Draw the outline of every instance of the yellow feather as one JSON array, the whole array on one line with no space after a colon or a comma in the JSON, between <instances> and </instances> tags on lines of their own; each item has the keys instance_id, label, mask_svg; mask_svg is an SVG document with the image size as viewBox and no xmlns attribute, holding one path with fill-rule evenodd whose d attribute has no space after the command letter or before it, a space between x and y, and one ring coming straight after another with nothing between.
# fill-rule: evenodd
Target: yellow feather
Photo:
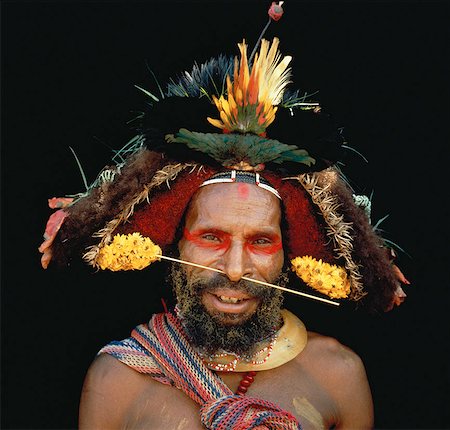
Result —
<instances>
[{"instance_id":1,"label":"yellow feather","mask_svg":"<svg viewBox=\"0 0 450 430\"><path fill-rule=\"evenodd\" d=\"M249 71L247 59L247 46L244 39L242 44L238 44L240 50L241 56L238 85L241 89L244 96L244 102L246 98L245 96L248 84L249 78Z\"/></svg>"},{"instance_id":2,"label":"yellow feather","mask_svg":"<svg viewBox=\"0 0 450 430\"><path fill-rule=\"evenodd\" d=\"M222 102L222 109L228 117L231 113L229 104L227 100L225 99L223 99Z\"/></svg>"},{"instance_id":3,"label":"yellow feather","mask_svg":"<svg viewBox=\"0 0 450 430\"><path fill-rule=\"evenodd\" d=\"M272 101L272 104L277 104L280 102L285 88L290 81L291 71L288 67L289 64L292 59L293 58L287 55L276 67L273 71L269 83L270 92L267 97Z\"/></svg>"},{"instance_id":4,"label":"yellow feather","mask_svg":"<svg viewBox=\"0 0 450 430\"><path fill-rule=\"evenodd\" d=\"M239 61L237 57L235 57L234 62L234 67L233 82L238 82L238 77Z\"/></svg>"},{"instance_id":5,"label":"yellow feather","mask_svg":"<svg viewBox=\"0 0 450 430\"><path fill-rule=\"evenodd\" d=\"M213 96L213 100L220 114L221 121L208 118L209 122L216 127L242 131L255 130L251 124L255 121L264 128L274 121L276 110L275 106L281 102L284 90L290 81L291 73L290 63L293 57L287 56L283 57L278 49L279 39L275 37L272 42L262 39L259 52L255 54L254 60L250 71L247 56L247 45L244 38L238 45L240 53L240 61L236 56L234 62L233 81L228 74L226 78L227 93L219 98ZM250 104L258 107L255 117L250 117L252 110L246 116L241 116L242 108ZM251 80L251 88L248 87Z\"/></svg>"},{"instance_id":6,"label":"yellow feather","mask_svg":"<svg viewBox=\"0 0 450 430\"><path fill-rule=\"evenodd\" d=\"M207 121L214 126L221 129L225 128L224 124L219 120L208 117L207 116Z\"/></svg>"},{"instance_id":7,"label":"yellow feather","mask_svg":"<svg viewBox=\"0 0 450 430\"><path fill-rule=\"evenodd\" d=\"M260 55L257 62L255 62L255 67L259 67L259 79L260 95L259 100L262 101L270 100L271 104L278 104L281 100L282 94L289 81L290 73L290 69L287 70L288 65L293 57L287 56L280 61L281 55L278 50L279 40L278 38L274 38L269 50L267 51L269 44L268 40L263 40L261 43Z\"/></svg>"},{"instance_id":8,"label":"yellow feather","mask_svg":"<svg viewBox=\"0 0 450 430\"><path fill-rule=\"evenodd\" d=\"M229 75L226 76L227 92L228 96L230 96L230 94L233 94L233 86Z\"/></svg>"},{"instance_id":9,"label":"yellow feather","mask_svg":"<svg viewBox=\"0 0 450 430\"><path fill-rule=\"evenodd\" d=\"M221 110L221 103L219 99L214 95L212 95L212 98L216 106L219 111ZM221 97L222 99L222 96Z\"/></svg>"},{"instance_id":10,"label":"yellow feather","mask_svg":"<svg viewBox=\"0 0 450 430\"><path fill-rule=\"evenodd\" d=\"M228 117L224 111L220 111L220 117L223 122L224 126L228 128L230 128L230 122Z\"/></svg>"},{"instance_id":11,"label":"yellow feather","mask_svg":"<svg viewBox=\"0 0 450 430\"><path fill-rule=\"evenodd\" d=\"M243 104L243 95L241 90L238 86L238 88L236 88L236 101L239 106L242 106Z\"/></svg>"},{"instance_id":12,"label":"yellow feather","mask_svg":"<svg viewBox=\"0 0 450 430\"><path fill-rule=\"evenodd\" d=\"M228 101L231 113L232 113L234 119L236 120L237 118L237 105L231 92L228 95Z\"/></svg>"},{"instance_id":13,"label":"yellow feather","mask_svg":"<svg viewBox=\"0 0 450 430\"><path fill-rule=\"evenodd\" d=\"M264 109L263 111L266 115L272 108L272 102L271 104L270 100L266 99L266 101L264 103Z\"/></svg>"},{"instance_id":14,"label":"yellow feather","mask_svg":"<svg viewBox=\"0 0 450 430\"><path fill-rule=\"evenodd\" d=\"M268 113L267 111L266 118L266 127L270 125L275 119L275 114L277 110L277 107L273 107Z\"/></svg>"}]
</instances>

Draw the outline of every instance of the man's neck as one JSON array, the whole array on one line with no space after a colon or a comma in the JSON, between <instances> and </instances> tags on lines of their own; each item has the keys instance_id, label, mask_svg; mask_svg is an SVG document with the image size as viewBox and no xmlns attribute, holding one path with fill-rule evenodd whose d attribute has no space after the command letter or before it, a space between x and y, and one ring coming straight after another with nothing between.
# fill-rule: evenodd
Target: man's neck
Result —
<instances>
[{"instance_id":1,"label":"man's neck","mask_svg":"<svg viewBox=\"0 0 450 430\"><path fill-rule=\"evenodd\" d=\"M255 352L252 357L243 357L235 354L224 352L208 356L198 351L202 358L206 366L213 370L220 371L242 372L266 370L278 367L288 362L296 357L304 348L307 342L307 332L303 322L293 314L284 308L281 312L283 320L283 325L274 335L271 339L258 343L255 347Z\"/></svg>"}]
</instances>

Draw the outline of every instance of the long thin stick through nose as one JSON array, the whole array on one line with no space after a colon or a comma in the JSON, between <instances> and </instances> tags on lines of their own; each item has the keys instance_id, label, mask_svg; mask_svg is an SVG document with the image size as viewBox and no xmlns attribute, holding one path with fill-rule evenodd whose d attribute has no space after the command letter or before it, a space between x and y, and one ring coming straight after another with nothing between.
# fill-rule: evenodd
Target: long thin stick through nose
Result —
<instances>
[{"instance_id":1,"label":"long thin stick through nose","mask_svg":"<svg viewBox=\"0 0 450 430\"><path fill-rule=\"evenodd\" d=\"M295 294L315 300L321 301L332 305L339 306L340 303L298 291L294 290L284 287L250 278L244 276L241 279L262 285L267 286L284 291ZM180 263L212 271L223 274L226 274L221 270L217 269L184 260L178 259L172 257L168 257L160 254L158 254L158 258Z\"/></svg>"}]
</instances>

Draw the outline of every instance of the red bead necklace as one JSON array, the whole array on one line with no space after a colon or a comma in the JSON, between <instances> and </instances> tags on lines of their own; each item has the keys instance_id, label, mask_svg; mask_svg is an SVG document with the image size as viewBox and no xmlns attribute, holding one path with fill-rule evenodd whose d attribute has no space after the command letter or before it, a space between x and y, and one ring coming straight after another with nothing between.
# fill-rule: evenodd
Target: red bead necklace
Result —
<instances>
[{"instance_id":1,"label":"red bead necklace","mask_svg":"<svg viewBox=\"0 0 450 430\"><path fill-rule=\"evenodd\" d=\"M236 392L237 395L245 395L249 387L253 382L255 376L257 372L255 371L248 371L243 377L241 380Z\"/></svg>"}]
</instances>

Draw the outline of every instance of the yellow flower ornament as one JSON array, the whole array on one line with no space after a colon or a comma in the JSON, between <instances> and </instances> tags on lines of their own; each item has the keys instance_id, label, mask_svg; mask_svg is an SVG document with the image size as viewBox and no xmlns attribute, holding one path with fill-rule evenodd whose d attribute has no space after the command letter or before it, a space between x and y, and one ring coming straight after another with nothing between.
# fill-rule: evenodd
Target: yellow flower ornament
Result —
<instances>
[{"instance_id":1,"label":"yellow flower ornament","mask_svg":"<svg viewBox=\"0 0 450 430\"><path fill-rule=\"evenodd\" d=\"M344 268L326 263L321 260L317 260L310 256L305 256L301 257L297 257L291 260L292 269L307 285L323 294L335 299L343 298L347 298L350 292L350 282Z\"/></svg>"},{"instance_id":2,"label":"yellow flower ornament","mask_svg":"<svg viewBox=\"0 0 450 430\"><path fill-rule=\"evenodd\" d=\"M159 260L159 256L162 252L161 248L155 244L148 238L143 236L140 233L136 232L131 234L125 235L118 234L114 236L113 241L109 244L102 247L99 251L95 264L103 270L108 269L112 271L127 270L141 270L147 267L152 263Z\"/></svg>"}]
</instances>

